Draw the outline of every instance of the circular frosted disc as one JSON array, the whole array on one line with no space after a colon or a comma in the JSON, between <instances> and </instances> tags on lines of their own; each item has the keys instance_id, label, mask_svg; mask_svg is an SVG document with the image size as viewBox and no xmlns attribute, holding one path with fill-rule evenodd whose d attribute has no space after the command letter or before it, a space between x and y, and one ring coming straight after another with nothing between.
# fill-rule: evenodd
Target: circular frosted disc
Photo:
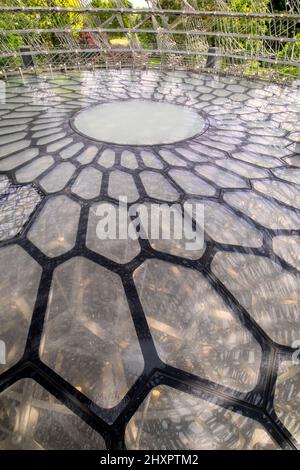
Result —
<instances>
[{"instance_id":1,"label":"circular frosted disc","mask_svg":"<svg viewBox=\"0 0 300 470\"><path fill-rule=\"evenodd\" d=\"M205 125L205 120L195 111L189 108L183 106L151 101L128 100L128 101L117 102L101 104L84 110L78 113L73 122L75 129L82 134L95 140L123 145L152 145L165 144L177 142L190 138L204 131Z\"/></svg>"}]
</instances>

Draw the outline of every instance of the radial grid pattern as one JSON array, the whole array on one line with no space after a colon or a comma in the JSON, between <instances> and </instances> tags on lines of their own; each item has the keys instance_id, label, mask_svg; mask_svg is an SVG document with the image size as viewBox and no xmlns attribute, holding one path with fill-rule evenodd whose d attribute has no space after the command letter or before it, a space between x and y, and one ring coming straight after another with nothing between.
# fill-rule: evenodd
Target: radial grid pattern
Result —
<instances>
[{"instance_id":1,"label":"radial grid pattern","mask_svg":"<svg viewBox=\"0 0 300 470\"><path fill-rule=\"evenodd\" d=\"M124 70L47 75L27 79L11 78L7 84L6 102L0 105L0 230L1 340L6 346L6 364L0 365L0 449L106 448L111 449L269 449L298 447L300 440L299 409L300 367L294 359L300 337L299 307L300 303L300 124L299 90L258 82L181 72L133 72ZM189 107L206 123L205 133L175 144L147 146L126 146L106 144L90 140L75 132L72 122L80 110L103 103L138 99L149 100ZM202 202L205 208L205 245L197 251L187 251L183 240L100 241L96 236L97 210L105 201L115 206L120 196L127 196L129 204Z\"/></svg>"}]
</instances>

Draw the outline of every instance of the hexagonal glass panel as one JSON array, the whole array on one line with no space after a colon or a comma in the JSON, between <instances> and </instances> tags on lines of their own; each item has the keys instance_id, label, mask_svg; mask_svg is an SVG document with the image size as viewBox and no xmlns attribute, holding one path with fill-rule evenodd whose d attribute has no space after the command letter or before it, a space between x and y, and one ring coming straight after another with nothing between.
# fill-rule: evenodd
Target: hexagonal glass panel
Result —
<instances>
[{"instance_id":1,"label":"hexagonal glass panel","mask_svg":"<svg viewBox=\"0 0 300 470\"><path fill-rule=\"evenodd\" d=\"M143 371L144 363L125 294L120 277L104 268L82 257L76 257L59 266L54 272L40 351L41 360L75 387L79 387L83 394L103 407L110 408L118 404Z\"/></svg>"},{"instance_id":2,"label":"hexagonal glass panel","mask_svg":"<svg viewBox=\"0 0 300 470\"><path fill-rule=\"evenodd\" d=\"M131 238L130 237L124 238L119 237L122 231L128 232L128 226L131 222L126 208L107 203L94 204L90 209L86 242L86 246L91 250L118 263L123 264L130 262L133 259L140 253L141 249L138 241ZM115 238L110 240L108 232L106 240L103 238L109 227L106 225L109 215L115 223L113 230L115 229Z\"/></svg>"},{"instance_id":3,"label":"hexagonal glass panel","mask_svg":"<svg viewBox=\"0 0 300 470\"><path fill-rule=\"evenodd\" d=\"M203 275L195 271L158 260L149 260L134 272L134 279L143 308L159 355L163 361L175 367L218 383L242 391L249 391L255 386L258 377L261 355L261 349L259 345L241 323L235 318L234 314L212 287Z\"/></svg>"},{"instance_id":4,"label":"hexagonal glass panel","mask_svg":"<svg viewBox=\"0 0 300 470\"><path fill-rule=\"evenodd\" d=\"M300 338L300 326L298 313L300 305L300 284L298 278L284 269L278 264L273 261L260 256L239 254L237 253L217 253L212 264L212 269L214 273L245 308L266 333L275 341L281 344L290 345Z\"/></svg>"},{"instance_id":5,"label":"hexagonal glass panel","mask_svg":"<svg viewBox=\"0 0 300 470\"><path fill-rule=\"evenodd\" d=\"M227 409L181 391L165 386L160 386L153 389L133 416L126 429L126 444L128 449L133 450L229 450L275 450L280 448L263 427L260 423Z\"/></svg>"},{"instance_id":6,"label":"hexagonal glass panel","mask_svg":"<svg viewBox=\"0 0 300 470\"><path fill-rule=\"evenodd\" d=\"M0 450L105 450L105 442L101 436L36 382L30 379L22 379L1 393L0 402L1 417Z\"/></svg>"},{"instance_id":7,"label":"hexagonal glass panel","mask_svg":"<svg viewBox=\"0 0 300 470\"><path fill-rule=\"evenodd\" d=\"M3 355L0 362L0 373L8 369L20 360L24 352L33 311L42 271L41 266L27 253L20 247L16 245L12 245L0 249L0 294L1 302L0 315L1 333L0 337Z\"/></svg>"},{"instance_id":8,"label":"hexagonal glass panel","mask_svg":"<svg viewBox=\"0 0 300 470\"><path fill-rule=\"evenodd\" d=\"M44 253L50 257L56 257L71 250L75 245L80 214L81 209L79 204L73 201L66 196L58 196L48 200L35 221L27 236L29 240L33 243Z\"/></svg>"},{"instance_id":9,"label":"hexagonal glass panel","mask_svg":"<svg viewBox=\"0 0 300 470\"><path fill-rule=\"evenodd\" d=\"M5 190L4 197L0 202L0 241L12 238L19 234L26 223L40 202L42 198L35 188L31 186L14 186L8 182L5 185Z\"/></svg>"},{"instance_id":10,"label":"hexagonal glass panel","mask_svg":"<svg viewBox=\"0 0 300 470\"><path fill-rule=\"evenodd\" d=\"M274 405L276 413L279 418L292 435L298 442L298 446L300 449L300 364L294 363L291 361L285 361L280 364L276 384L275 390Z\"/></svg>"}]
</instances>

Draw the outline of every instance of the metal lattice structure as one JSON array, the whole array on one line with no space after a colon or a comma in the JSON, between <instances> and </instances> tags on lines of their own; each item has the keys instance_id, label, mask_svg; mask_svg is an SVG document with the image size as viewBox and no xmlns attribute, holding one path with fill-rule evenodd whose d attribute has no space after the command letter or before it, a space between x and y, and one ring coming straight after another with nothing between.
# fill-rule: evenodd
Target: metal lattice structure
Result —
<instances>
[{"instance_id":1,"label":"metal lattice structure","mask_svg":"<svg viewBox=\"0 0 300 470\"><path fill-rule=\"evenodd\" d=\"M7 7L7 1L0 3L1 18L0 43L0 62L3 74L7 74L24 68L28 71L35 69L118 67L146 68L153 67L204 70L274 79L285 79L297 77L299 73L300 41L300 16L298 0L286 1L286 11L281 13L272 12L265 2L251 0L249 12L233 12L233 3L222 0L201 3L194 0L181 0L181 10L162 10L163 3L156 0L148 1L148 9L128 8L127 3L121 0L113 0L111 8L93 7L94 3L78 0L67 3L59 0L53 1L51 7L47 1L44 6L34 6L37 2L25 2L21 0L12 0Z\"/></svg>"},{"instance_id":2,"label":"metal lattice structure","mask_svg":"<svg viewBox=\"0 0 300 470\"><path fill-rule=\"evenodd\" d=\"M300 245L299 91L294 88L230 77L218 77L188 72L102 70L98 71L44 74L38 77L9 77L7 85L7 108L0 120L0 207L7 215L0 231L1 338L7 344L8 360L0 369L0 448L102 448L106 445L110 449L179 449L217 446L228 449L295 449L300 443L299 406L299 364L293 363L299 338L300 272L299 252L283 240L290 239ZM150 100L188 106L206 121L204 133L173 144L141 145L107 144L95 141L76 132L73 119L83 109L104 103L133 99ZM174 240L162 243L147 239L123 244L119 251L94 236L96 207L104 203L115 205L119 197L125 194L132 208L136 203L184 203L192 198L204 204L208 223L205 235L205 247L193 255Z\"/></svg>"},{"instance_id":3,"label":"metal lattice structure","mask_svg":"<svg viewBox=\"0 0 300 470\"><path fill-rule=\"evenodd\" d=\"M179 10L164 10L164 1L148 0L148 9L129 8L126 1L114 0L111 8L102 8L83 0L0 1L0 71L6 79L0 113L0 449L211 449L298 449L300 445L299 319L300 303L300 106L298 84L275 84L268 81L299 78L299 0L287 0L285 13L276 13L262 0L249 0L250 12L233 12L233 2L182 0ZM139 204L178 204L181 215L186 201L197 201L205 207L204 244L193 253L178 239L102 240L96 236L97 210L103 203L114 207L125 195L129 211ZM130 104L139 102L188 110L203 123L200 131L180 139L122 143L117 139L129 114L115 128L115 140L99 137L101 124L89 114L99 107ZM97 125L97 136L85 132L76 120L86 112ZM162 123L152 118L151 131L156 136L173 111ZM135 140L147 125L139 115L140 127L134 126ZM256 76L266 81L250 81L247 76ZM107 121L116 122L117 111ZM176 133L184 127L181 120Z\"/></svg>"}]
</instances>

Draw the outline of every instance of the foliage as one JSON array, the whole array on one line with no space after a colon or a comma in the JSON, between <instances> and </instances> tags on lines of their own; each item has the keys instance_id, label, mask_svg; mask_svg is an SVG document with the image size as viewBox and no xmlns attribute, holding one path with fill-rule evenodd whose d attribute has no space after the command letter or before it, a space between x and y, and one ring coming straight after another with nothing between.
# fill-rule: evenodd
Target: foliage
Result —
<instances>
[{"instance_id":1,"label":"foliage","mask_svg":"<svg viewBox=\"0 0 300 470\"><path fill-rule=\"evenodd\" d=\"M0 30L35 29L52 29L57 28L71 30L86 28L96 28L111 17L111 12L101 12L97 14L83 14L76 12L58 12L54 13L44 12L23 12L16 14L8 13L0 15ZM250 57L247 71L256 70L258 74L263 70L263 65L256 58L262 51L271 50L273 55L271 59L286 60L295 60L300 58L300 43L283 43L262 39L254 39L230 37L222 37L214 34L203 38L203 49L209 46L219 47L228 52L242 56L246 55ZM280 18L278 26L273 20L265 19L208 17L200 19L185 18L174 28L181 29L191 28L213 33L227 31L247 35L265 36L272 35L282 27L284 28L284 20ZM190 5L201 10L225 10L248 13L254 11L262 13L270 11L286 11L286 0L189 0ZM0 37L2 51L18 50L21 45L34 45L39 39L39 34L23 35L10 33ZM78 0L0 0L0 6L12 6L17 4L21 6L48 6L71 7L78 6ZM116 16L106 27L113 29L133 27L141 22L144 17L138 14L134 15L127 15L123 13ZM115 33L110 33L108 37L114 45L127 45L134 35ZM144 48L156 47L157 36L150 33L139 33L139 41ZM181 10L183 6L183 0L160 0L159 5L162 9L175 10ZM118 4L113 0L86 0L91 7L112 8ZM59 46L59 38L57 34L45 33L42 40L50 48ZM149 18L141 27L150 30L165 26L162 17L156 16L156 24ZM281 74L289 73L296 76L299 72L298 67L286 67L278 64L273 68ZM188 37L178 34L171 34L171 38L176 47L180 48L185 45ZM178 16L171 13L166 19L169 24L176 23ZM124 0L125 7L129 8L133 5L130 0ZM286 29L285 35L292 37L295 31ZM300 32L298 28L296 37L299 38ZM74 38L80 34L73 33Z\"/></svg>"}]
</instances>

